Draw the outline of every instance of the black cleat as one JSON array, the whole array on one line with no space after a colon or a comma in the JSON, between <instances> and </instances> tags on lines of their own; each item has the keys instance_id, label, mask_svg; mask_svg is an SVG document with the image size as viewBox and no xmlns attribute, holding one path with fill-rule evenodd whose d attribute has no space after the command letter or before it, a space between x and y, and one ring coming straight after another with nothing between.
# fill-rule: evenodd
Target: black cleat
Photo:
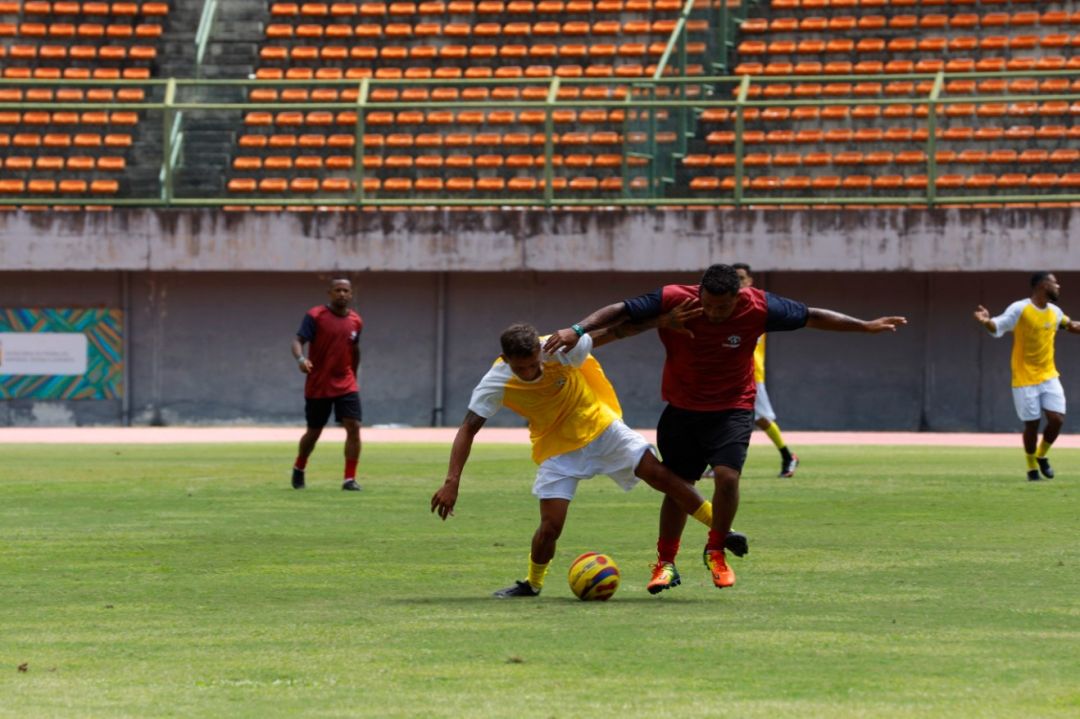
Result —
<instances>
[{"instance_id":1,"label":"black cleat","mask_svg":"<svg viewBox=\"0 0 1080 719\"><path fill-rule=\"evenodd\" d=\"M361 486L353 479L345 481L342 485L342 490L347 491L361 491Z\"/></svg>"},{"instance_id":2,"label":"black cleat","mask_svg":"<svg viewBox=\"0 0 1080 719\"><path fill-rule=\"evenodd\" d=\"M540 595L540 590L535 589L526 581L516 581L514 585L497 591L493 593L493 597L500 598L535 597Z\"/></svg>"},{"instance_id":3,"label":"black cleat","mask_svg":"<svg viewBox=\"0 0 1080 719\"><path fill-rule=\"evenodd\" d=\"M1054 478L1054 472L1047 458L1037 458L1037 462L1042 476L1048 479Z\"/></svg>"},{"instance_id":4,"label":"black cleat","mask_svg":"<svg viewBox=\"0 0 1080 719\"><path fill-rule=\"evenodd\" d=\"M741 533L730 530L725 539L725 549L736 556L741 557L747 554L749 550L748 545L748 540L747 536Z\"/></svg>"},{"instance_id":5,"label":"black cleat","mask_svg":"<svg viewBox=\"0 0 1080 719\"><path fill-rule=\"evenodd\" d=\"M791 453L790 458L782 459L781 470L777 477L785 478L789 478L793 477L800 461L797 456Z\"/></svg>"},{"instance_id":6,"label":"black cleat","mask_svg":"<svg viewBox=\"0 0 1080 719\"><path fill-rule=\"evenodd\" d=\"M305 471L294 467L292 471L292 476L291 481L293 489L305 489Z\"/></svg>"},{"instance_id":7,"label":"black cleat","mask_svg":"<svg viewBox=\"0 0 1080 719\"><path fill-rule=\"evenodd\" d=\"M1027 472L1027 481L1031 482L1038 481L1042 479L1038 470L1033 469Z\"/></svg>"}]
</instances>

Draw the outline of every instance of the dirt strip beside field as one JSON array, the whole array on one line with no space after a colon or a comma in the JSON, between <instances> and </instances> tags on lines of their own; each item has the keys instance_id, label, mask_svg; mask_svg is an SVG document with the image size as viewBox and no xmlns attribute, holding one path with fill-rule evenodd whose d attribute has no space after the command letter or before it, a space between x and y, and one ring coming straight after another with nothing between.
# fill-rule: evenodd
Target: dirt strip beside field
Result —
<instances>
[{"instance_id":1,"label":"dirt strip beside field","mask_svg":"<svg viewBox=\"0 0 1080 719\"><path fill-rule=\"evenodd\" d=\"M211 427L154 427L0 428L0 444L164 444L199 443L296 442L304 430L300 427L215 426ZM1020 448L1020 433L929 433L907 432L792 432L783 433L788 445L797 451L798 447L814 445L888 445L998 447ZM457 428L426 428L364 427L362 437L365 443L420 443L451 444ZM480 443L526 444L529 436L524 428L485 428L478 437ZM1058 448L1080 448L1080 435L1062 435L1054 445ZM340 441L345 437L341 428L326 428L321 441ZM768 439L760 432L754 432L754 444L768 443ZM651 441L655 441L655 430L643 428L642 433Z\"/></svg>"}]
</instances>

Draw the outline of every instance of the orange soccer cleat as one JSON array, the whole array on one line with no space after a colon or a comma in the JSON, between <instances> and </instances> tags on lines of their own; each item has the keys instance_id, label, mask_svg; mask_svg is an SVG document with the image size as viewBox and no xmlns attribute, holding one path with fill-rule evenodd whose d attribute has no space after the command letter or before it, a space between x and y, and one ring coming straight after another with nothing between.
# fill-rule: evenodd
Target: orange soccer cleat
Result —
<instances>
[{"instance_id":1,"label":"orange soccer cleat","mask_svg":"<svg viewBox=\"0 0 1080 719\"><path fill-rule=\"evenodd\" d=\"M651 579L647 585L647 589L650 594L657 594L664 590L681 585L681 578L674 564L669 562L657 562L653 567L652 575Z\"/></svg>"},{"instance_id":2,"label":"orange soccer cleat","mask_svg":"<svg viewBox=\"0 0 1080 719\"><path fill-rule=\"evenodd\" d=\"M706 567L710 570L714 584L718 588L722 588L734 586L736 580L734 571L727 565L724 551L706 549L703 556Z\"/></svg>"}]
</instances>

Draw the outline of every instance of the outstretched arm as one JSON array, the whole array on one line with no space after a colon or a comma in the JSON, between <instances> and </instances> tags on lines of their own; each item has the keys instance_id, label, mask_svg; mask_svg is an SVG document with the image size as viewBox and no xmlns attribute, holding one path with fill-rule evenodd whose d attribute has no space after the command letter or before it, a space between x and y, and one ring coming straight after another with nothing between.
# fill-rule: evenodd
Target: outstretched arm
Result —
<instances>
[{"instance_id":1,"label":"outstretched arm","mask_svg":"<svg viewBox=\"0 0 1080 719\"><path fill-rule=\"evenodd\" d=\"M580 321L576 325L582 333L597 330L609 330L626 322L629 318L625 302L618 302L599 309ZM544 344L543 351L550 354L559 351L568 351L576 345L580 336L574 328L565 328L553 333ZM612 335L605 343L619 338Z\"/></svg>"},{"instance_id":2,"label":"outstretched arm","mask_svg":"<svg viewBox=\"0 0 1080 719\"><path fill-rule=\"evenodd\" d=\"M1066 331L1073 334L1080 334L1080 321L1072 320L1066 326Z\"/></svg>"},{"instance_id":3,"label":"outstretched arm","mask_svg":"<svg viewBox=\"0 0 1080 719\"><path fill-rule=\"evenodd\" d=\"M431 497L431 511L439 516L443 520L452 515L458 494L461 475L470 454L475 435L484 425L487 419L469 410L464 418L453 443L447 475L443 486Z\"/></svg>"},{"instance_id":4,"label":"outstretched arm","mask_svg":"<svg viewBox=\"0 0 1080 719\"><path fill-rule=\"evenodd\" d=\"M870 320L862 320L830 310L818 308L808 308L808 313L806 326L812 328L832 331L877 333L886 332L895 332L898 327L907 324L906 318L899 316L888 316Z\"/></svg>"},{"instance_id":5,"label":"outstretched arm","mask_svg":"<svg viewBox=\"0 0 1080 719\"><path fill-rule=\"evenodd\" d=\"M660 316L646 320L634 321L627 321L608 327L595 330L589 332L593 339L593 347L601 346L619 339L630 337L655 328L664 328L694 337L693 332L686 327L686 323L702 314L703 310L697 300L686 299L670 311Z\"/></svg>"}]
</instances>

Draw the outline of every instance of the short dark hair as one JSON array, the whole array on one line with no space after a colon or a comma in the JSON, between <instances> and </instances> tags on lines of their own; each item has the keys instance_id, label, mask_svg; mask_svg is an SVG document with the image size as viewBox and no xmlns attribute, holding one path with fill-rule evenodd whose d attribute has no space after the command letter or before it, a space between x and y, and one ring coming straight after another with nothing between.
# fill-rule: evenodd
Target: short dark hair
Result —
<instances>
[{"instance_id":1,"label":"short dark hair","mask_svg":"<svg viewBox=\"0 0 1080 719\"><path fill-rule=\"evenodd\" d=\"M715 295L735 294L739 291L741 284L738 276L735 267L724 264L714 264L705 271L700 283L700 290Z\"/></svg>"},{"instance_id":2,"label":"short dark hair","mask_svg":"<svg viewBox=\"0 0 1080 719\"><path fill-rule=\"evenodd\" d=\"M504 330L500 338L501 347L503 356L509 358L524 358L531 357L540 346L538 332L532 325L525 323L515 323Z\"/></svg>"},{"instance_id":3,"label":"short dark hair","mask_svg":"<svg viewBox=\"0 0 1080 719\"><path fill-rule=\"evenodd\" d=\"M1031 275L1030 280L1030 285L1032 289L1036 288L1042 281L1052 274L1051 272L1047 271L1036 271Z\"/></svg>"},{"instance_id":4,"label":"short dark hair","mask_svg":"<svg viewBox=\"0 0 1080 719\"><path fill-rule=\"evenodd\" d=\"M339 276L331 278L329 285L331 287L340 282L347 283L351 288L352 283L348 278Z\"/></svg>"},{"instance_id":5,"label":"short dark hair","mask_svg":"<svg viewBox=\"0 0 1080 719\"><path fill-rule=\"evenodd\" d=\"M736 270L743 270L748 276L752 276L752 270L750 265L745 263L732 263L732 268Z\"/></svg>"}]
</instances>

